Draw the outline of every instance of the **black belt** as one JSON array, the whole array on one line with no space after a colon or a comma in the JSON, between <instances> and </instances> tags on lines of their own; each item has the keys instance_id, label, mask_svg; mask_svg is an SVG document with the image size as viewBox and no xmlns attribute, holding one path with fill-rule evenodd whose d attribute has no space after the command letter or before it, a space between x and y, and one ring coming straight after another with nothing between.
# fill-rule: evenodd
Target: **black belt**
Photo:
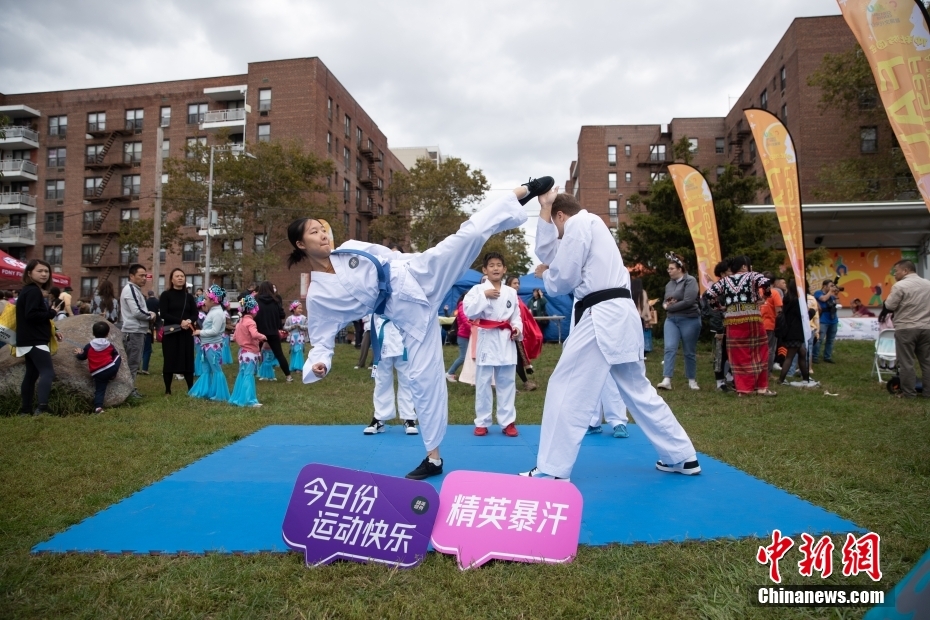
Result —
<instances>
[{"instance_id":1,"label":"black belt","mask_svg":"<svg viewBox=\"0 0 930 620\"><path fill-rule=\"evenodd\" d=\"M601 302L617 298L622 298L633 299L630 290L626 288L620 287L591 292L579 301L575 303L574 310L575 315L574 321L575 326L579 322L584 311Z\"/></svg>"}]
</instances>

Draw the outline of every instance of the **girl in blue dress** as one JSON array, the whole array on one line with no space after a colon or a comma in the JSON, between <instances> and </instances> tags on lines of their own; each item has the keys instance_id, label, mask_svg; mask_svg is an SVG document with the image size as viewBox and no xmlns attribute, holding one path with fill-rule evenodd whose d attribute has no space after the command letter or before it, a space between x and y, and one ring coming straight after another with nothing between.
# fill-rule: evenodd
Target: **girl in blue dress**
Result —
<instances>
[{"instance_id":1,"label":"girl in blue dress","mask_svg":"<svg viewBox=\"0 0 930 620\"><path fill-rule=\"evenodd\" d=\"M290 306L291 315L285 320L284 328L288 333L287 341L290 346L290 362L289 364L291 369L302 369L305 361L304 354L304 344L308 341L307 332L307 318L304 314L303 307L300 301L293 301Z\"/></svg>"},{"instance_id":2,"label":"girl in blue dress","mask_svg":"<svg viewBox=\"0 0 930 620\"><path fill-rule=\"evenodd\" d=\"M247 295L240 299L240 309L241 317L235 329L234 339L239 346L239 371L232 394L229 400L230 404L245 407L260 407L256 392L255 375L261 356L259 352L262 342L266 340L265 336L259 333L253 316L258 312L258 305L253 296Z\"/></svg>"},{"instance_id":3,"label":"girl in blue dress","mask_svg":"<svg viewBox=\"0 0 930 620\"><path fill-rule=\"evenodd\" d=\"M228 402L230 395L228 385L221 366L222 350L222 337L225 331L226 321L222 303L225 298L225 290L221 287L214 284L205 292L204 301L204 308L207 312L202 328L193 334L200 337L203 356L203 372L189 392L190 396L204 399Z\"/></svg>"}]
</instances>

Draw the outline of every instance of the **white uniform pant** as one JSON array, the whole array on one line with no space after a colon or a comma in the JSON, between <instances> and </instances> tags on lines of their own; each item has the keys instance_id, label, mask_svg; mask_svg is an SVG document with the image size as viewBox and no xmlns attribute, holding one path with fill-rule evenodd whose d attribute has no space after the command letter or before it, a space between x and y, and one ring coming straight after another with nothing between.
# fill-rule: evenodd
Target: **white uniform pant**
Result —
<instances>
[{"instance_id":1,"label":"white uniform pant","mask_svg":"<svg viewBox=\"0 0 930 620\"><path fill-rule=\"evenodd\" d=\"M516 386L515 381L516 365L493 366L483 365L477 365L476 374L475 427L490 427L492 423L492 415L493 397L492 376L496 385L497 399L497 416L498 424L503 428L514 422L516 418L515 403Z\"/></svg>"},{"instance_id":2,"label":"white uniform pant","mask_svg":"<svg viewBox=\"0 0 930 620\"><path fill-rule=\"evenodd\" d=\"M637 424L652 444L663 462L673 464L693 458L696 454L690 439L668 406L645 376L645 362L637 361L612 365L607 361L597 344L591 313L586 313L565 342L562 354L548 384L541 428L537 466L543 473L558 477L570 477L583 438L590 422L595 415L605 383L612 379L616 384L623 401L635 417Z\"/></svg>"},{"instance_id":3,"label":"white uniform pant","mask_svg":"<svg viewBox=\"0 0 930 620\"><path fill-rule=\"evenodd\" d=\"M603 419L612 429L619 424L628 425L628 419L626 406L623 401L616 383L609 377L604 386L601 393L599 405L589 425L593 427L600 426Z\"/></svg>"},{"instance_id":4,"label":"white uniform pant","mask_svg":"<svg viewBox=\"0 0 930 620\"><path fill-rule=\"evenodd\" d=\"M475 260L491 235L518 227L527 220L526 211L511 191L484 209L475 213L463 223L458 231L435 246L412 258L408 263L408 275L414 277L426 296L433 318L426 327L426 334L421 342L402 332L403 340L408 353L407 373L412 397L420 425L420 433L427 451L437 448L443 440L448 422L448 397L442 348L441 329L435 317L444 298Z\"/></svg>"},{"instance_id":5,"label":"white uniform pant","mask_svg":"<svg viewBox=\"0 0 930 620\"><path fill-rule=\"evenodd\" d=\"M416 420L415 410L407 376L407 368L408 362L404 361L402 356L392 357L382 358L376 368L375 373L375 386L373 394L374 417L382 422L396 417L398 413L402 420ZM397 372L397 403L395 407L394 372L395 368Z\"/></svg>"}]
</instances>

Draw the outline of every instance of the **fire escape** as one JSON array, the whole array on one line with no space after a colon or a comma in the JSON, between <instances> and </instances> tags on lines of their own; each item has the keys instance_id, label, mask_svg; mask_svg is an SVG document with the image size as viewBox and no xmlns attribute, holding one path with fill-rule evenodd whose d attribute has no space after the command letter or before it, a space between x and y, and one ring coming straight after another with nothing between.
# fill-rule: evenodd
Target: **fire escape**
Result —
<instances>
[{"instance_id":1,"label":"fire escape","mask_svg":"<svg viewBox=\"0 0 930 620\"><path fill-rule=\"evenodd\" d=\"M367 145L359 147L359 152L365 159L367 163L367 167L360 172L359 179L359 183L367 189L367 198L358 208L358 212L373 218L379 215L378 208L382 206L379 192L383 187L383 182L379 176L379 170L378 163L382 161L381 157L374 149L370 142Z\"/></svg>"}]
</instances>

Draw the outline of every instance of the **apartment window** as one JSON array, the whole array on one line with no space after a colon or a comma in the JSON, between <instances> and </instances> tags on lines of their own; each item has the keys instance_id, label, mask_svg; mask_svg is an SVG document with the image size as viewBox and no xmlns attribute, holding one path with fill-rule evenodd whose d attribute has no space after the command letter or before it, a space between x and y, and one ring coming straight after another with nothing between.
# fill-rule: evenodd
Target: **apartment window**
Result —
<instances>
[{"instance_id":1,"label":"apartment window","mask_svg":"<svg viewBox=\"0 0 930 620\"><path fill-rule=\"evenodd\" d=\"M85 211L82 216L82 232L88 232L96 230L98 222L100 221L100 210L94 210L92 211Z\"/></svg>"},{"instance_id":2,"label":"apartment window","mask_svg":"<svg viewBox=\"0 0 930 620\"><path fill-rule=\"evenodd\" d=\"M93 132L104 131L106 128L106 112L96 112L94 113L88 113L87 120L88 132Z\"/></svg>"},{"instance_id":3,"label":"apartment window","mask_svg":"<svg viewBox=\"0 0 930 620\"><path fill-rule=\"evenodd\" d=\"M614 199L608 200L608 213L611 219L616 219L618 215L618 200Z\"/></svg>"},{"instance_id":4,"label":"apartment window","mask_svg":"<svg viewBox=\"0 0 930 620\"><path fill-rule=\"evenodd\" d=\"M122 209L120 214L120 218L122 222L135 222L139 220L139 209Z\"/></svg>"},{"instance_id":5,"label":"apartment window","mask_svg":"<svg viewBox=\"0 0 930 620\"><path fill-rule=\"evenodd\" d=\"M349 116L345 114L344 119L344 134L346 139L349 139L351 135L351 120Z\"/></svg>"},{"instance_id":6,"label":"apartment window","mask_svg":"<svg viewBox=\"0 0 930 620\"><path fill-rule=\"evenodd\" d=\"M663 180L667 178L667 174L664 172L654 172L650 174L651 181L655 182Z\"/></svg>"},{"instance_id":7,"label":"apartment window","mask_svg":"<svg viewBox=\"0 0 930 620\"><path fill-rule=\"evenodd\" d=\"M63 232L64 220L64 212L46 212L45 217L45 224L44 228L45 232ZM13 227L12 215L11 217L10 226Z\"/></svg>"},{"instance_id":8,"label":"apartment window","mask_svg":"<svg viewBox=\"0 0 930 620\"><path fill-rule=\"evenodd\" d=\"M64 199L65 180L46 180L46 199Z\"/></svg>"},{"instance_id":9,"label":"apartment window","mask_svg":"<svg viewBox=\"0 0 930 620\"><path fill-rule=\"evenodd\" d=\"M62 147L60 148L48 148L48 154L47 165L49 168L56 167L64 167L66 162L66 148Z\"/></svg>"},{"instance_id":10,"label":"apartment window","mask_svg":"<svg viewBox=\"0 0 930 620\"><path fill-rule=\"evenodd\" d=\"M617 190L617 173L608 173L608 188L610 192L615 193Z\"/></svg>"},{"instance_id":11,"label":"apartment window","mask_svg":"<svg viewBox=\"0 0 930 620\"><path fill-rule=\"evenodd\" d=\"M170 157L170 140L165 139L167 140L163 140L161 147L161 156L163 159Z\"/></svg>"},{"instance_id":12,"label":"apartment window","mask_svg":"<svg viewBox=\"0 0 930 620\"><path fill-rule=\"evenodd\" d=\"M87 145L85 148L85 157L86 163L90 164L99 163L97 158L103 154L103 149L104 145L100 144L95 144L91 145Z\"/></svg>"},{"instance_id":13,"label":"apartment window","mask_svg":"<svg viewBox=\"0 0 930 620\"><path fill-rule=\"evenodd\" d=\"M362 163L361 161L358 157L356 160L356 175L358 178L362 178Z\"/></svg>"},{"instance_id":14,"label":"apartment window","mask_svg":"<svg viewBox=\"0 0 930 620\"><path fill-rule=\"evenodd\" d=\"M207 137L192 137L186 139L186 159L193 159L199 150L206 147L207 143Z\"/></svg>"},{"instance_id":15,"label":"apartment window","mask_svg":"<svg viewBox=\"0 0 930 620\"><path fill-rule=\"evenodd\" d=\"M165 248L161 248L159 254L159 262L161 263L165 263L166 261L167 255L167 251ZM161 281L160 285L163 289L163 280L164 276L161 276Z\"/></svg>"},{"instance_id":16,"label":"apartment window","mask_svg":"<svg viewBox=\"0 0 930 620\"><path fill-rule=\"evenodd\" d=\"M349 215L346 211L343 215L344 223L344 227L347 232L349 229L350 219Z\"/></svg>"},{"instance_id":17,"label":"apartment window","mask_svg":"<svg viewBox=\"0 0 930 620\"><path fill-rule=\"evenodd\" d=\"M120 247L120 263L124 264L133 263L138 261L138 248L131 245L125 245Z\"/></svg>"},{"instance_id":18,"label":"apartment window","mask_svg":"<svg viewBox=\"0 0 930 620\"><path fill-rule=\"evenodd\" d=\"M135 133L141 133L143 126L144 109L127 109L125 114L126 118L125 126L127 130L132 131Z\"/></svg>"},{"instance_id":19,"label":"apartment window","mask_svg":"<svg viewBox=\"0 0 930 620\"><path fill-rule=\"evenodd\" d=\"M350 151L348 147L344 147L343 151L344 165L346 170L348 171L349 170L350 162Z\"/></svg>"},{"instance_id":20,"label":"apartment window","mask_svg":"<svg viewBox=\"0 0 930 620\"><path fill-rule=\"evenodd\" d=\"M360 188L356 188L355 195L355 203L356 207L361 207L361 195L362 193Z\"/></svg>"},{"instance_id":21,"label":"apartment window","mask_svg":"<svg viewBox=\"0 0 930 620\"><path fill-rule=\"evenodd\" d=\"M362 144L363 134L362 129L360 128L356 128L356 145L360 148Z\"/></svg>"},{"instance_id":22,"label":"apartment window","mask_svg":"<svg viewBox=\"0 0 930 620\"><path fill-rule=\"evenodd\" d=\"M379 167L383 172L384 166L384 155L383 151L379 150L378 152L379 162L378 160L379 166Z\"/></svg>"},{"instance_id":23,"label":"apartment window","mask_svg":"<svg viewBox=\"0 0 930 620\"><path fill-rule=\"evenodd\" d=\"M141 185L141 175L124 175L122 178L122 195L139 196Z\"/></svg>"},{"instance_id":24,"label":"apartment window","mask_svg":"<svg viewBox=\"0 0 930 620\"><path fill-rule=\"evenodd\" d=\"M330 121L331 120L333 115L333 100L330 96L327 100L327 117Z\"/></svg>"},{"instance_id":25,"label":"apartment window","mask_svg":"<svg viewBox=\"0 0 930 620\"><path fill-rule=\"evenodd\" d=\"M359 239L359 241L362 237L362 224L360 219L356 219L355 224L355 239Z\"/></svg>"},{"instance_id":26,"label":"apartment window","mask_svg":"<svg viewBox=\"0 0 930 620\"><path fill-rule=\"evenodd\" d=\"M267 242L267 235L264 233L255 233L253 239L253 251L257 253L263 252L265 250Z\"/></svg>"},{"instance_id":27,"label":"apartment window","mask_svg":"<svg viewBox=\"0 0 930 620\"><path fill-rule=\"evenodd\" d=\"M238 255L242 253L243 245L242 239L237 239L233 240L224 240L222 243L222 250L225 252L233 252Z\"/></svg>"},{"instance_id":28,"label":"apartment window","mask_svg":"<svg viewBox=\"0 0 930 620\"><path fill-rule=\"evenodd\" d=\"M632 173L630 172L625 172L625 182L627 183L631 183L632 181Z\"/></svg>"},{"instance_id":29,"label":"apartment window","mask_svg":"<svg viewBox=\"0 0 930 620\"><path fill-rule=\"evenodd\" d=\"M860 132L860 149L862 153L873 153L877 152L877 127L873 126L869 127L861 127Z\"/></svg>"},{"instance_id":30,"label":"apartment window","mask_svg":"<svg viewBox=\"0 0 930 620\"><path fill-rule=\"evenodd\" d=\"M756 155L756 145L754 139L750 140L749 144L750 162L751 162L755 161Z\"/></svg>"},{"instance_id":31,"label":"apartment window","mask_svg":"<svg viewBox=\"0 0 930 620\"><path fill-rule=\"evenodd\" d=\"M170 126L171 114L171 106L162 106L160 109L160 127L166 128Z\"/></svg>"},{"instance_id":32,"label":"apartment window","mask_svg":"<svg viewBox=\"0 0 930 620\"><path fill-rule=\"evenodd\" d=\"M62 246L44 246L44 260L51 265L62 265Z\"/></svg>"},{"instance_id":33,"label":"apartment window","mask_svg":"<svg viewBox=\"0 0 930 620\"><path fill-rule=\"evenodd\" d=\"M612 166L616 165L616 161L617 155L616 146L607 146L607 158L608 164Z\"/></svg>"},{"instance_id":34,"label":"apartment window","mask_svg":"<svg viewBox=\"0 0 930 620\"><path fill-rule=\"evenodd\" d=\"M124 152L123 163L132 164L140 163L142 158L142 142L124 142Z\"/></svg>"},{"instance_id":35,"label":"apartment window","mask_svg":"<svg viewBox=\"0 0 930 620\"><path fill-rule=\"evenodd\" d=\"M725 167L723 166L717 166L716 169L716 176L718 180L725 174Z\"/></svg>"},{"instance_id":36,"label":"apartment window","mask_svg":"<svg viewBox=\"0 0 930 620\"><path fill-rule=\"evenodd\" d=\"M343 188L344 198L344 202L348 204L350 197L350 182L345 178Z\"/></svg>"},{"instance_id":37,"label":"apartment window","mask_svg":"<svg viewBox=\"0 0 930 620\"><path fill-rule=\"evenodd\" d=\"M332 153L332 136L331 132L327 132L326 140L327 148L327 153Z\"/></svg>"},{"instance_id":38,"label":"apartment window","mask_svg":"<svg viewBox=\"0 0 930 620\"><path fill-rule=\"evenodd\" d=\"M715 154L723 154L725 151L725 139L722 137L716 137L715 140Z\"/></svg>"},{"instance_id":39,"label":"apartment window","mask_svg":"<svg viewBox=\"0 0 930 620\"><path fill-rule=\"evenodd\" d=\"M67 115L62 115L60 116L55 116L49 117L49 135L57 135L63 137L65 137L67 133Z\"/></svg>"},{"instance_id":40,"label":"apartment window","mask_svg":"<svg viewBox=\"0 0 930 620\"><path fill-rule=\"evenodd\" d=\"M666 145L662 144L654 144L650 146L650 161L665 161L666 155Z\"/></svg>"},{"instance_id":41,"label":"apartment window","mask_svg":"<svg viewBox=\"0 0 930 620\"><path fill-rule=\"evenodd\" d=\"M786 87L786 67L782 66L780 70L780 82L781 90L784 91Z\"/></svg>"},{"instance_id":42,"label":"apartment window","mask_svg":"<svg viewBox=\"0 0 930 620\"><path fill-rule=\"evenodd\" d=\"M270 142L270 124L261 124L257 126L258 134L258 142Z\"/></svg>"},{"instance_id":43,"label":"apartment window","mask_svg":"<svg viewBox=\"0 0 930 620\"><path fill-rule=\"evenodd\" d=\"M90 298L95 295L98 284L98 277L81 277L81 297Z\"/></svg>"},{"instance_id":44,"label":"apartment window","mask_svg":"<svg viewBox=\"0 0 930 620\"><path fill-rule=\"evenodd\" d=\"M689 138L689 152L692 153L697 153L698 149L698 139L696 138Z\"/></svg>"},{"instance_id":45,"label":"apartment window","mask_svg":"<svg viewBox=\"0 0 930 620\"><path fill-rule=\"evenodd\" d=\"M788 111L787 104L783 104L781 108L781 119L783 123L787 123L788 117Z\"/></svg>"},{"instance_id":46,"label":"apartment window","mask_svg":"<svg viewBox=\"0 0 930 620\"><path fill-rule=\"evenodd\" d=\"M203 249L203 241L195 241L193 242L185 242L182 247L182 262L196 262L200 260Z\"/></svg>"},{"instance_id":47,"label":"apartment window","mask_svg":"<svg viewBox=\"0 0 930 620\"><path fill-rule=\"evenodd\" d=\"M271 89L259 89L259 111L267 111L271 109L272 93Z\"/></svg>"},{"instance_id":48,"label":"apartment window","mask_svg":"<svg viewBox=\"0 0 930 620\"><path fill-rule=\"evenodd\" d=\"M100 248L100 244L82 244L82 264L93 264L98 253Z\"/></svg>"},{"instance_id":49,"label":"apartment window","mask_svg":"<svg viewBox=\"0 0 930 620\"><path fill-rule=\"evenodd\" d=\"M169 180L169 176L166 172L161 175L161 184L164 185L168 184Z\"/></svg>"},{"instance_id":50,"label":"apartment window","mask_svg":"<svg viewBox=\"0 0 930 620\"><path fill-rule=\"evenodd\" d=\"M624 146L624 153L627 157L631 156L631 145L627 144L625 145Z\"/></svg>"},{"instance_id":51,"label":"apartment window","mask_svg":"<svg viewBox=\"0 0 930 620\"><path fill-rule=\"evenodd\" d=\"M102 177L92 177L88 178L85 178L85 186L84 193L85 197L92 197L97 195L98 191L102 186Z\"/></svg>"},{"instance_id":52,"label":"apartment window","mask_svg":"<svg viewBox=\"0 0 930 620\"><path fill-rule=\"evenodd\" d=\"M204 122L204 117L208 109L208 103L200 103L196 104L188 104L188 115L187 124L198 124Z\"/></svg>"},{"instance_id":53,"label":"apartment window","mask_svg":"<svg viewBox=\"0 0 930 620\"><path fill-rule=\"evenodd\" d=\"M760 96L760 108L764 110L768 109L767 108L768 98L767 90L763 90Z\"/></svg>"}]
</instances>

